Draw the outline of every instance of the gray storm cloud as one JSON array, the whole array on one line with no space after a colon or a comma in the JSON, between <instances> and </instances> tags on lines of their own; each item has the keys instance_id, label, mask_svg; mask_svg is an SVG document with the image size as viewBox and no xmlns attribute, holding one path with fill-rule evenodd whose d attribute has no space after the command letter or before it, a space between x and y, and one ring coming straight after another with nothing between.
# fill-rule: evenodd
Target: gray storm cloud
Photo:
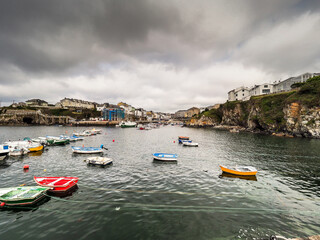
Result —
<instances>
[{"instance_id":1,"label":"gray storm cloud","mask_svg":"<svg viewBox=\"0 0 320 240\"><path fill-rule=\"evenodd\" d=\"M269 82L306 71L319 72L320 64L320 49L318 45L320 38L320 1L278 0L265 1L259 0L227 1L217 0L185 1L179 0L167 1L145 0L82 0L54 1L32 0L25 1L9 0L0 2L0 100L6 102L31 98L42 98L53 103L64 97L76 97L99 102L110 102L125 101L135 106L153 110L172 111L193 106L205 106L225 101L228 90L243 85L249 86L256 83Z\"/></svg>"}]
</instances>

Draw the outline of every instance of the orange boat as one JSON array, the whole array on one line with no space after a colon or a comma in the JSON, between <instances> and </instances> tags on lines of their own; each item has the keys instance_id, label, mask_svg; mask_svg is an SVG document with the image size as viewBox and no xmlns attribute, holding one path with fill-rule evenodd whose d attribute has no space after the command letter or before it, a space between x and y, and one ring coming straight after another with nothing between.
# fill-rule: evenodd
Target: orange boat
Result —
<instances>
[{"instance_id":1,"label":"orange boat","mask_svg":"<svg viewBox=\"0 0 320 240\"><path fill-rule=\"evenodd\" d=\"M189 140L189 137L183 136L178 136L178 140Z\"/></svg>"},{"instance_id":2,"label":"orange boat","mask_svg":"<svg viewBox=\"0 0 320 240\"><path fill-rule=\"evenodd\" d=\"M241 166L229 167L225 167L220 165L221 170L226 173L237 175L244 176L255 176L257 173L257 169L251 166Z\"/></svg>"}]
</instances>

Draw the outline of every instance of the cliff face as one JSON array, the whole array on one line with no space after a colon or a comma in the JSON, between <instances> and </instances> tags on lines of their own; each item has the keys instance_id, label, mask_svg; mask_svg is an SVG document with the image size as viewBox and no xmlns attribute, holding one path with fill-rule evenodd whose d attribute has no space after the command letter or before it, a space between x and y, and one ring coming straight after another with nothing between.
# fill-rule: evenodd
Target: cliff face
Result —
<instances>
[{"instance_id":1,"label":"cliff face","mask_svg":"<svg viewBox=\"0 0 320 240\"><path fill-rule=\"evenodd\" d=\"M221 105L219 109L207 111L197 118L193 120L193 126L205 126L204 122L210 122L210 126L223 126L241 128L251 131L256 131L276 134L281 133L294 136L320 138L320 78L316 77L307 81L301 88L290 92L253 97L249 101L241 102L228 102ZM203 122L204 116L206 121Z\"/></svg>"}]
</instances>

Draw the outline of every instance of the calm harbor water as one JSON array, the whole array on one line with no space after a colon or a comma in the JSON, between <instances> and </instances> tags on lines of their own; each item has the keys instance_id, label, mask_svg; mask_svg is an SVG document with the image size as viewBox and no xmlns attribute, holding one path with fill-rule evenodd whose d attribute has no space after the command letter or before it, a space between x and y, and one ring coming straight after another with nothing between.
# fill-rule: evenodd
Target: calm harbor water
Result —
<instances>
[{"instance_id":1,"label":"calm harbor water","mask_svg":"<svg viewBox=\"0 0 320 240\"><path fill-rule=\"evenodd\" d=\"M72 176L79 177L79 189L71 196L64 198L52 198L40 206L29 211L0 211L0 240L15 239L53 239L199 239L261 239L274 234L290 237L320 234L320 140L306 139L290 139L246 133L233 133L209 129L195 129L167 126L149 131L141 131L134 129L104 128L101 135L87 137L84 141L64 146L47 147L48 151L36 156L29 155L22 158L9 158L0 168L0 187L17 186L21 184L34 185L33 176ZM67 134L84 129L79 127L0 127L0 142L38 136ZM107 168L91 167L84 164L85 155L76 156L71 153L71 145L99 146L103 143L109 150L105 151L105 155L114 159L113 165ZM256 181L222 176L218 165L253 165L259 170ZM159 164L152 161L153 152L169 152L178 154L178 164ZM177 139L179 135L189 136L199 144L199 148L190 148L179 145ZM30 164L30 170L26 173L22 169L24 164Z\"/></svg>"}]
</instances>

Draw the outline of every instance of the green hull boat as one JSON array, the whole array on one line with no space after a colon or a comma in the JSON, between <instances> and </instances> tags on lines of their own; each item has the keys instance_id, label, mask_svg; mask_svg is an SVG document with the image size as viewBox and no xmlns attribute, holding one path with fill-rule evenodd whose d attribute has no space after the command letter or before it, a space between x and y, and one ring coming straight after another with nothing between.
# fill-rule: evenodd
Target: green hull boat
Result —
<instances>
[{"instance_id":1,"label":"green hull boat","mask_svg":"<svg viewBox=\"0 0 320 240\"><path fill-rule=\"evenodd\" d=\"M28 187L24 186L23 187L1 188L0 189L0 208L6 207L25 206L29 206L34 204L46 196L45 194L50 188L51 187L46 187L32 186Z\"/></svg>"},{"instance_id":2,"label":"green hull boat","mask_svg":"<svg viewBox=\"0 0 320 240\"><path fill-rule=\"evenodd\" d=\"M60 140L56 139L48 139L47 141L48 145L53 145L51 146L58 145L65 145L70 143L69 139L58 139Z\"/></svg>"}]
</instances>

